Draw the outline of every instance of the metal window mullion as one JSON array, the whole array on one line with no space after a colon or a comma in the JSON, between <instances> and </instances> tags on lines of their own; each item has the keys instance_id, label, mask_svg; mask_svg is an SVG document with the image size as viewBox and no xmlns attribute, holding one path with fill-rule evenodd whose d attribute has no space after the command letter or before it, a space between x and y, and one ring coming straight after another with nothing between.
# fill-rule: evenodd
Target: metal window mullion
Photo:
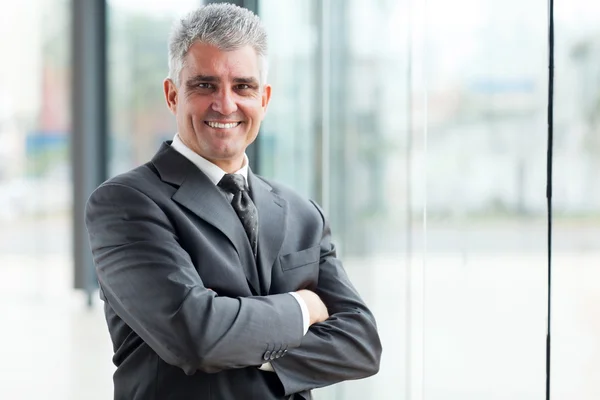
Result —
<instances>
[{"instance_id":1,"label":"metal window mullion","mask_svg":"<svg viewBox=\"0 0 600 400\"><path fill-rule=\"evenodd\" d=\"M72 132L71 141L73 192L73 245L74 267L74 288L83 289L88 293L88 304L91 304L91 295L96 286L96 277L88 242L84 218L85 205L89 196L96 187L106 179L108 158L107 149L108 134L107 91L107 51L106 18L107 6L105 0L72 0Z\"/></svg>"}]
</instances>

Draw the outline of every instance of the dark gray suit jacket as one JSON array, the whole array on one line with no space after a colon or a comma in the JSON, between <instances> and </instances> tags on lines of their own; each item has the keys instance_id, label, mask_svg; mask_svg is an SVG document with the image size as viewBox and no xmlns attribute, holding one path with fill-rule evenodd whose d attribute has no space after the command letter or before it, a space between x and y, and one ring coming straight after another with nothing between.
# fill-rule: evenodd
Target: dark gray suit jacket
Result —
<instances>
[{"instance_id":1,"label":"dark gray suit jacket","mask_svg":"<svg viewBox=\"0 0 600 400\"><path fill-rule=\"evenodd\" d=\"M86 222L108 325L115 352L113 360L117 368L114 376L115 400L194 400L283 399L289 397L311 399L310 389L369 376L378 372L381 348L374 318L349 280L330 240L330 230L318 206L286 188L249 173L248 181L259 215L259 252L255 260L245 232L234 210L220 191L196 166L172 148L167 141L149 163L105 182L90 197L86 211ZM331 317L325 322L313 325L303 337L301 308L289 292L304 288L316 291L328 308ZM271 361L275 373L257 369L265 361Z\"/></svg>"}]
</instances>

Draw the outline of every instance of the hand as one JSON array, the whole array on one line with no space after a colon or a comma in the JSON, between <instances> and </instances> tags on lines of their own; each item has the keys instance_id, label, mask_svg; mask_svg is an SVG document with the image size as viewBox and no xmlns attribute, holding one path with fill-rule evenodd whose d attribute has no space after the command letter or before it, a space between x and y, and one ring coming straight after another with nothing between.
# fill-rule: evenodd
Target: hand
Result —
<instances>
[{"instance_id":1,"label":"hand","mask_svg":"<svg viewBox=\"0 0 600 400\"><path fill-rule=\"evenodd\" d=\"M309 290L304 289L296 292L304 301L308 309L309 313L309 325L313 325L313 324L327 320L329 317L328 311L325 305L317 294Z\"/></svg>"}]
</instances>

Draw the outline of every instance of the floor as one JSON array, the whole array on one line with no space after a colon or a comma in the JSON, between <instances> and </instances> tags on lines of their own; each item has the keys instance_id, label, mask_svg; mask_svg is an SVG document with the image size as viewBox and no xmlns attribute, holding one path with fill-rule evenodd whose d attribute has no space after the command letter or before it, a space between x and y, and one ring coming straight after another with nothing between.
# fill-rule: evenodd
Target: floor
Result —
<instances>
[{"instance_id":1,"label":"floor","mask_svg":"<svg viewBox=\"0 0 600 400\"><path fill-rule=\"evenodd\" d=\"M112 398L112 373L114 369L111 360L112 349L103 317L101 304L98 300L91 308L87 308L84 294L70 291L68 270L64 268L66 260L53 256L34 260L43 263L43 267L39 267L23 257L2 260L2 279L0 283L0 313L2 321L0 331L0 386L0 399L103 400Z\"/></svg>"}]
</instances>

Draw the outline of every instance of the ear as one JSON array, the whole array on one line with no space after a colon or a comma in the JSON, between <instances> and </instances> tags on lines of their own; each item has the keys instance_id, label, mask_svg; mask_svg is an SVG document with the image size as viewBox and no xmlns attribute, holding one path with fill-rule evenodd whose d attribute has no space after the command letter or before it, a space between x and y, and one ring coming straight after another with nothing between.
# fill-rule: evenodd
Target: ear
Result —
<instances>
[{"instance_id":1,"label":"ear","mask_svg":"<svg viewBox=\"0 0 600 400\"><path fill-rule=\"evenodd\" d=\"M173 114L176 114L177 110L178 89L174 82L170 78L164 79L163 85L164 93L168 108L170 109Z\"/></svg>"},{"instance_id":2,"label":"ear","mask_svg":"<svg viewBox=\"0 0 600 400\"><path fill-rule=\"evenodd\" d=\"M263 88L262 99L262 103L263 113L266 113L271 97L271 89L272 91L271 85L267 84L265 84Z\"/></svg>"}]
</instances>

